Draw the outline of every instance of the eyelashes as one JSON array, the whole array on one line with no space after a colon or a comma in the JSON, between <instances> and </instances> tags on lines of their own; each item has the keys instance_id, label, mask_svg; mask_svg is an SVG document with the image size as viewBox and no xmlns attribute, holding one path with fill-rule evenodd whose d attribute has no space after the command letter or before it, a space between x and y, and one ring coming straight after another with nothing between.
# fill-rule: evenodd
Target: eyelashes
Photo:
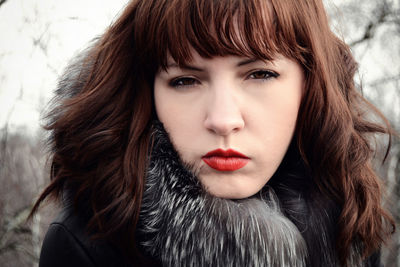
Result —
<instances>
[{"instance_id":1,"label":"eyelashes","mask_svg":"<svg viewBox=\"0 0 400 267\"><path fill-rule=\"evenodd\" d=\"M193 85L200 84L200 83L196 78L188 77L179 77L174 79L169 82L169 86L177 88L182 87L195 86Z\"/></svg>"},{"instance_id":2,"label":"eyelashes","mask_svg":"<svg viewBox=\"0 0 400 267\"><path fill-rule=\"evenodd\" d=\"M252 72L248 75L248 79L256 79L267 80L271 78L275 78L279 77L279 74L273 71L267 70L257 70Z\"/></svg>"},{"instance_id":3,"label":"eyelashes","mask_svg":"<svg viewBox=\"0 0 400 267\"><path fill-rule=\"evenodd\" d=\"M178 88L185 87L190 87L195 86L201 84L200 80L194 77L186 76L181 76L183 77L178 77L173 79L168 83L170 87ZM257 80L264 81L275 78L279 77L279 74L273 71L269 70L257 70L249 72L245 77L245 80Z\"/></svg>"}]
</instances>

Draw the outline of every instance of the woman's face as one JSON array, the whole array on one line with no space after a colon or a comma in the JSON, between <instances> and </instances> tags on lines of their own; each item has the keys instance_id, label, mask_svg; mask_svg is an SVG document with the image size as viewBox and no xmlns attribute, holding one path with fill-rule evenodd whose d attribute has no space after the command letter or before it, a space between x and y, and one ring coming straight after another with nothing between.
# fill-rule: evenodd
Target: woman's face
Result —
<instances>
[{"instance_id":1,"label":"woman's face","mask_svg":"<svg viewBox=\"0 0 400 267\"><path fill-rule=\"evenodd\" d=\"M215 196L225 198L245 198L255 194L265 185L277 169L285 154L293 136L303 89L304 78L302 69L298 63L279 55L272 61L264 61L234 56L218 57L206 59L193 52L193 60L187 65L179 66L170 58L167 69L156 74L154 85L155 108L159 119L163 124L182 160L196 168L199 180L208 192Z\"/></svg>"}]
</instances>

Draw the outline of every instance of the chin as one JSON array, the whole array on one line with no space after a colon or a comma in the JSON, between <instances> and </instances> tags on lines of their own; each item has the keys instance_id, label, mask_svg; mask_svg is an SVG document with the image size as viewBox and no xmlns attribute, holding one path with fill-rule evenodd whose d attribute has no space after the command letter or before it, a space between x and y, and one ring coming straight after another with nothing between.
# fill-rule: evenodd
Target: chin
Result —
<instances>
[{"instance_id":1,"label":"chin","mask_svg":"<svg viewBox=\"0 0 400 267\"><path fill-rule=\"evenodd\" d=\"M260 191L255 191L257 192L230 192L218 193L208 192L212 195L216 197L227 199L243 199L248 198L254 195Z\"/></svg>"},{"instance_id":2,"label":"chin","mask_svg":"<svg viewBox=\"0 0 400 267\"><path fill-rule=\"evenodd\" d=\"M230 172L216 171L206 166L201 166L196 174L197 177L205 191L211 195L219 198L228 199L245 199L253 196L260 192L271 178L274 171L269 169L265 172L255 172L254 168L246 169L247 167L236 171Z\"/></svg>"},{"instance_id":3,"label":"chin","mask_svg":"<svg viewBox=\"0 0 400 267\"><path fill-rule=\"evenodd\" d=\"M256 194L260 191L261 191L262 187L258 188L251 188L244 186L230 186L226 184L219 186L218 185L208 186L203 184L204 187L207 192L213 196L220 198L229 199L244 199L252 196Z\"/></svg>"}]
</instances>

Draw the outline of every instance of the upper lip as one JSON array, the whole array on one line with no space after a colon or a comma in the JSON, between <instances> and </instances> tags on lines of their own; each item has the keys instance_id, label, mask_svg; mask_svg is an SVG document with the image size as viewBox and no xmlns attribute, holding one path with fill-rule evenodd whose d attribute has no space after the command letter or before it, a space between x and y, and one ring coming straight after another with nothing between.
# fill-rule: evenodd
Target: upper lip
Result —
<instances>
[{"instance_id":1,"label":"upper lip","mask_svg":"<svg viewBox=\"0 0 400 267\"><path fill-rule=\"evenodd\" d=\"M244 158L248 159L249 158L245 155L239 152L232 149L230 149L224 150L220 148L211 151L204 155L203 157L237 157Z\"/></svg>"}]
</instances>

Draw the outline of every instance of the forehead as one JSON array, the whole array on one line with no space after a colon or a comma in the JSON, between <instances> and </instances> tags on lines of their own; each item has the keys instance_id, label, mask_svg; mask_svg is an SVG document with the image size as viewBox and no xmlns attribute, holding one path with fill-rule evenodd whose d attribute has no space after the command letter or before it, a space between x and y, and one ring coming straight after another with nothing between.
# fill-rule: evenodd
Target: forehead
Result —
<instances>
[{"instance_id":1,"label":"forehead","mask_svg":"<svg viewBox=\"0 0 400 267\"><path fill-rule=\"evenodd\" d=\"M232 63L237 63L237 65L241 65L259 60L259 59L253 57L231 54L221 56L202 57L197 51L192 48L191 47L190 54L190 59L187 59L186 63L190 64L194 63L202 65L212 61L212 62L223 61L228 61ZM175 66L179 67L181 65L169 54L168 53L167 60L167 67Z\"/></svg>"}]
</instances>

